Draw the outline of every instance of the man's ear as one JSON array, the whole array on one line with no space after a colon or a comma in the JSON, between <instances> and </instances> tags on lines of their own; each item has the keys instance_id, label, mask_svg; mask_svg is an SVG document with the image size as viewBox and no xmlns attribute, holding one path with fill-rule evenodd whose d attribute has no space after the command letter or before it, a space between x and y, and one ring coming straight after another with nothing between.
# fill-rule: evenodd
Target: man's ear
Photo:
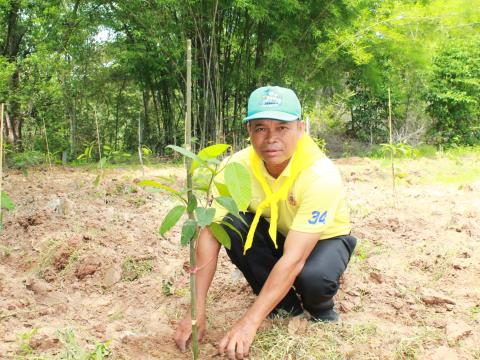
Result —
<instances>
[{"instance_id":1,"label":"man's ear","mask_svg":"<svg viewBox=\"0 0 480 360\"><path fill-rule=\"evenodd\" d=\"M299 127L299 131L300 129L302 133L305 132L305 121L302 120L298 120L297 125Z\"/></svg>"}]
</instances>

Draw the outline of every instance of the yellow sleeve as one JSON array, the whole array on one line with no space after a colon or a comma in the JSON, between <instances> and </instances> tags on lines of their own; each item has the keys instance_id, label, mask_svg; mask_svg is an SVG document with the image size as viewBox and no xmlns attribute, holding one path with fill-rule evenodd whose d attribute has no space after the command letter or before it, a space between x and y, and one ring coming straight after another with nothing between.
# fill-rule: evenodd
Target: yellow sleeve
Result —
<instances>
[{"instance_id":1,"label":"yellow sleeve","mask_svg":"<svg viewBox=\"0 0 480 360\"><path fill-rule=\"evenodd\" d=\"M296 185L298 203L298 209L292 222L291 229L297 231L309 233L319 233L332 232L332 226L336 226L335 221L337 211L340 201L345 197L342 181L339 173L332 162L309 170L302 178L299 178Z\"/></svg>"}]
</instances>

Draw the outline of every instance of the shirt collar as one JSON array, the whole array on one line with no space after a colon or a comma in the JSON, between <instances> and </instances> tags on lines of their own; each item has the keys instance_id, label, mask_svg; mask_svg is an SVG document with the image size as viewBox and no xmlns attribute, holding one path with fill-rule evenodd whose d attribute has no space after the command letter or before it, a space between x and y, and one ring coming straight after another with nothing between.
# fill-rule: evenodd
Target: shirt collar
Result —
<instances>
[{"instance_id":1,"label":"shirt collar","mask_svg":"<svg viewBox=\"0 0 480 360\"><path fill-rule=\"evenodd\" d=\"M271 181L274 181L279 179L283 177L288 177L291 175L292 159L293 158L291 158L287 166L279 176L277 179L273 178L268 172L263 161L262 162L262 167L261 169L263 174L265 178Z\"/></svg>"}]
</instances>

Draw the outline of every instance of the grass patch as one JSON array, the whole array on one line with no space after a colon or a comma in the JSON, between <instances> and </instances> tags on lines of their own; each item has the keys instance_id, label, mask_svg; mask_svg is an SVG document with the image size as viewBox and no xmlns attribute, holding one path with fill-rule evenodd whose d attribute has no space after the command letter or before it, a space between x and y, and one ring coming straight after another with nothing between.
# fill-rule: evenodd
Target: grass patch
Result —
<instances>
[{"instance_id":1,"label":"grass patch","mask_svg":"<svg viewBox=\"0 0 480 360\"><path fill-rule=\"evenodd\" d=\"M122 280L127 281L133 281L142 277L152 272L153 268L153 259L139 259L132 257L127 257L122 264Z\"/></svg>"},{"instance_id":2,"label":"grass patch","mask_svg":"<svg viewBox=\"0 0 480 360\"><path fill-rule=\"evenodd\" d=\"M6 258L10 256L11 256L12 250L10 247L0 244L0 258Z\"/></svg>"},{"instance_id":3,"label":"grass patch","mask_svg":"<svg viewBox=\"0 0 480 360\"><path fill-rule=\"evenodd\" d=\"M372 322L357 324L308 323L305 332L296 334L288 331L288 320L277 319L273 321L271 326L259 332L252 346L250 358L256 360L297 359L314 360L321 359L336 360L353 358L357 359L418 359L426 348L438 346L444 336L442 330L426 326L416 327L412 333L407 335L394 329L379 328Z\"/></svg>"},{"instance_id":4,"label":"grass patch","mask_svg":"<svg viewBox=\"0 0 480 360\"><path fill-rule=\"evenodd\" d=\"M380 254L382 251L382 246L379 244L375 244L367 239L359 239L355 248L352 258L352 263L364 263L366 259L371 256Z\"/></svg>"},{"instance_id":5,"label":"grass patch","mask_svg":"<svg viewBox=\"0 0 480 360\"><path fill-rule=\"evenodd\" d=\"M76 244L72 243L71 244L64 240L50 239L44 251L41 252L40 257L40 261L37 270L37 274L42 277L47 269L53 269L61 276L63 276L69 272L80 257L82 251Z\"/></svg>"},{"instance_id":6,"label":"grass patch","mask_svg":"<svg viewBox=\"0 0 480 360\"><path fill-rule=\"evenodd\" d=\"M19 349L14 358L16 360L103 360L108 358L112 355L109 349L110 341L104 342L95 342L93 349L84 349L77 341L75 333L73 329L67 329L63 331L57 331L57 336L63 346L59 353L57 355L47 354L35 354L35 350L30 345L30 341L34 335L38 334L38 329L34 328L34 329L17 335L17 338Z\"/></svg>"},{"instance_id":7,"label":"grass patch","mask_svg":"<svg viewBox=\"0 0 480 360\"><path fill-rule=\"evenodd\" d=\"M326 359L337 360L348 358L349 352L355 349L355 354L365 359L370 358L371 354L365 348L362 344L368 343L373 336L377 335L377 329L375 325L371 324L354 325L323 323L308 323L306 333L296 334L289 333L288 328L288 321L279 319L274 321L272 326L259 332L253 344L250 359L258 360L295 359ZM360 355L367 355L365 358Z\"/></svg>"},{"instance_id":8,"label":"grass patch","mask_svg":"<svg viewBox=\"0 0 480 360\"><path fill-rule=\"evenodd\" d=\"M102 360L108 358L111 354L110 350L108 349L110 341L104 343L96 342L93 351L84 349L77 342L75 333L73 329L67 329L62 332L58 332L58 336L64 347L62 354L60 354L60 359L73 360Z\"/></svg>"},{"instance_id":9,"label":"grass patch","mask_svg":"<svg viewBox=\"0 0 480 360\"><path fill-rule=\"evenodd\" d=\"M22 333L16 335L19 348L18 354L19 358L27 358L34 353L34 349L30 346L30 341L33 336L38 333L38 329L37 328L33 328L32 330Z\"/></svg>"}]
</instances>

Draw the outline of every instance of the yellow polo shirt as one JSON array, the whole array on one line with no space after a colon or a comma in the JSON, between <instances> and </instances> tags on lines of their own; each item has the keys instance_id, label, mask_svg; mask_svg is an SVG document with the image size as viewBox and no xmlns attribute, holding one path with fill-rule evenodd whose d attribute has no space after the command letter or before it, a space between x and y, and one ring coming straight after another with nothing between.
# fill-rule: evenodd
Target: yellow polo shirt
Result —
<instances>
[{"instance_id":1,"label":"yellow polo shirt","mask_svg":"<svg viewBox=\"0 0 480 360\"><path fill-rule=\"evenodd\" d=\"M317 160L311 167L302 171L298 176L289 192L287 200L281 200L277 203L279 208L278 231L286 237L289 230L293 230L308 233L319 233L319 239L325 239L350 233L351 229L348 209L345 197L345 191L339 171L330 159L326 157ZM248 210L254 214L265 196L262 188L250 169L249 147L234 154L229 162L237 162L243 165L249 170L252 182L252 198ZM277 179L273 178L262 165L263 174L273 192L277 191L290 174L290 163ZM216 208L216 218L222 218L227 214L226 210L214 201L212 206ZM270 207L263 211L262 215L268 222L270 217ZM222 174L219 174L214 181L224 183ZM219 196L217 189L214 186L213 195Z\"/></svg>"}]
</instances>

